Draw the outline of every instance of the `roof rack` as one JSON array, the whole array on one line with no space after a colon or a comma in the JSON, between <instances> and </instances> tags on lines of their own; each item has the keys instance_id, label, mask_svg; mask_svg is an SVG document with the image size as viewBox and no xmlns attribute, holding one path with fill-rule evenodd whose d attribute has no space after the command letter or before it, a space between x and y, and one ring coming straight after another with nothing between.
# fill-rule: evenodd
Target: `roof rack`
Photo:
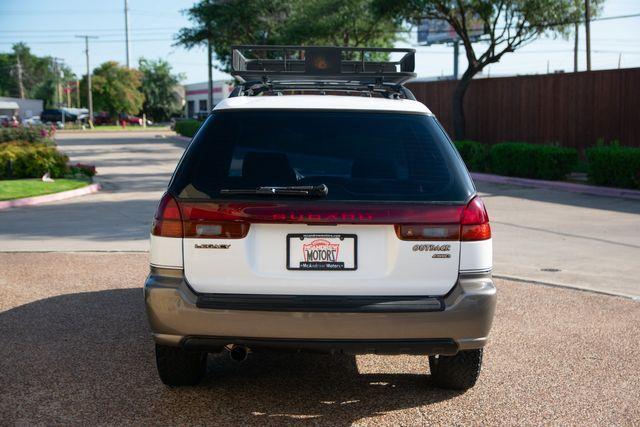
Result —
<instances>
[{"instance_id":1,"label":"roof rack","mask_svg":"<svg viewBox=\"0 0 640 427\"><path fill-rule=\"evenodd\" d=\"M378 93L388 97L403 97L413 99L413 95L401 84L417 76L414 72L415 62L415 49L297 46L271 46L244 45L232 47L232 74L241 83L231 96L255 95L269 91L276 92L284 91L355 92L372 95ZM405 53L399 60L395 61L373 60L390 53Z\"/></svg>"}]
</instances>

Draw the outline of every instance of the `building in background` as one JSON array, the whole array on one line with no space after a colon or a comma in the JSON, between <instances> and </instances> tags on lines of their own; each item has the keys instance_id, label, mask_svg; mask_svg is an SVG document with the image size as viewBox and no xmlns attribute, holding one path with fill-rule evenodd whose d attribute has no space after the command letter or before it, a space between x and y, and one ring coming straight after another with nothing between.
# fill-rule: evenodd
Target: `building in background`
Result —
<instances>
[{"instance_id":1,"label":"building in background","mask_svg":"<svg viewBox=\"0 0 640 427\"><path fill-rule=\"evenodd\" d=\"M43 110L43 101L36 99L24 99L8 97L0 97L0 115L16 116L20 122L25 119L40 115Z\"/></svg>"},{"instance_id":2,"label":"building in background","mask_svg":"<svg viewBox=\"0 0 640 427\"><path fill-rule=\"evenodd\" d=\"M213 106L208 105L208 83L206 82L184 85L186 102L185 107L185 116L189 118L196 118L208 115L208 114L215 105L230 94L233 89L233 85L226 80L213 81Z\"/></svg>"}]
</instances>

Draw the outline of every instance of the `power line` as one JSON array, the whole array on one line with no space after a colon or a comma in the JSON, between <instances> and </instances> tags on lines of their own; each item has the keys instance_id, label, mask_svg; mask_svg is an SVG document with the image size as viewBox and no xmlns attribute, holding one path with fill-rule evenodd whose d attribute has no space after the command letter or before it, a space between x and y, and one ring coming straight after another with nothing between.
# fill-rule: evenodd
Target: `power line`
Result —
<instances>
[{"instance_id":1,"label":"power line","mask_svg":"<svg viewBox=\"0 0 640 427\"><path fill-rule=\"evenodd\" d=\"M79 44L83 42L63 40L57 40L55 41L41 41L29 42L29 44L38 45L44 45ZM148 42L171 42L175 40L173 38L169 39L164 38L162 39L145 39L131 40L135 43ZM124 42L124 39L115 39L113 40L101 40L94 42L99 44L120 43ZM17 42L0 42L0 45L12 45Z\"/></svg>"},{"instance_id":2,"label":"power line","mask_svg":"<svg viewBox=\"0 0 640 427\"><path fill-rule=\"evenodd\" d=\"M107 32L116 32L120 33L122 30L122 28L103 28L101 29L49 29L27 30L0 30L0 33L42 33L63 32L67 32L71 33L78 32L90 32L94 33ZM164 30L169 32L175 29L180 29L177 27L172 28L164 26L166 27L156 27L138 28L129 31L136 32L157 31Z\"/></svg>"}]
</instances>

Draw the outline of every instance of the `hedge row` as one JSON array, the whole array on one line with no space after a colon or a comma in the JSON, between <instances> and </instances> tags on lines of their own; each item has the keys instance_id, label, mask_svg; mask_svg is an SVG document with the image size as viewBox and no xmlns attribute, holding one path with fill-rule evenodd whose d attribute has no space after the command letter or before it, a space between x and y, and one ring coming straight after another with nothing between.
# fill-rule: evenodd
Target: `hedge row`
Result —
<instances>
[{"instance_id":1,"label":"hedge row","mask_svg":"<svg viewBox=\"0 0 640 427\"><path fill-rule=\"evenodd\" d=\"M26 127L20 126L13 128L9 127L5 128L0 127L0 143L15 141L24 141L32 143L39 142L43 142L52 143L48 136L49 134L47 129L42 126L38 126Z\"/></svg>"},{"instance_id":2,"label":"hedge row","mask_svg":"<svg viewBox=\"0 0 640 427\"><path fill-rule=\"evenodd\" d=\"M455 144L467 166L470 170L483 172L487 171L501 175L550 180L562 180L571 172L578 159L577 150L570 148L515 142L507 142L496 144L490 147L475 141L457 141Z\"/></svg>"},{"instance_id":3,"label":"hedge row","mask_svg":"<svg viewBox=\"0 0 640 427\"><path fill-rule=\"evenodd\" d=\"M615 145L610 146L600 146L587 149L586 154L588 161L588 180L594 184L627 188L640 188L640 148L622 147Z\"/></svg>"},{"instance_id":4,"label":"hedge row","mask_svg":"<svg viewBox=\"0 0 640 427\"><path fill-rule=\"evenodd\" d=\"M175 129L176 133L186 137L193 137L199 128L202 122L195 120L183 120L175 122Z\"/></svg>"},{"instance_id":5,"label":"hedge row","mask_svg":"<svg viewBox=\"0 0 640 427\"><path fill-rule=\"evenodd\" d=\"M488 161L489 151L488 146L477 141L465 140L460 141L455 141L455 146L463 159L469 170L480 172L486 171L488 166Z\"/></svg>"},{"instance_id":6,"label":"hedge row","mask_svg":"<svg viewBox=\"0 0 640 427\"><path fill-rule=\"evenodd\" d=\"M9 143L0 143L0 179L38 178L49 172L52 177L62 177L69 172L69 168L67 164L69 158L54 147L41 143L15 142Z\"/></svg>"}]
</instances>

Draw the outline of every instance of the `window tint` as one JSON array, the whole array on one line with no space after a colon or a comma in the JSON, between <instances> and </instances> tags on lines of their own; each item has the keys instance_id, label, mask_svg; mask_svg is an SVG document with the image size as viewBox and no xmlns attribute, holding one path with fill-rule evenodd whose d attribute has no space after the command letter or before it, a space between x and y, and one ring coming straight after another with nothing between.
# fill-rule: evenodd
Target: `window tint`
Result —
<instances>
[{"instance_id":1,"label":"window tint","mask_svg":"<svg viewBox=\"0 0 640 427\"><path fill-rule=\"evenodd\" d=\"M251 189L261 186L309 185L326 184L329 189L328 200L379 201L465 201L474 191L466 170L456 152L433 117L415 114L338 111L245 110L220 112L209 118L188 149L172 181L171 192L182 198L203 198L224 199L241 197L220 194L221 189Z\"/></svg>"}]
</instances>

